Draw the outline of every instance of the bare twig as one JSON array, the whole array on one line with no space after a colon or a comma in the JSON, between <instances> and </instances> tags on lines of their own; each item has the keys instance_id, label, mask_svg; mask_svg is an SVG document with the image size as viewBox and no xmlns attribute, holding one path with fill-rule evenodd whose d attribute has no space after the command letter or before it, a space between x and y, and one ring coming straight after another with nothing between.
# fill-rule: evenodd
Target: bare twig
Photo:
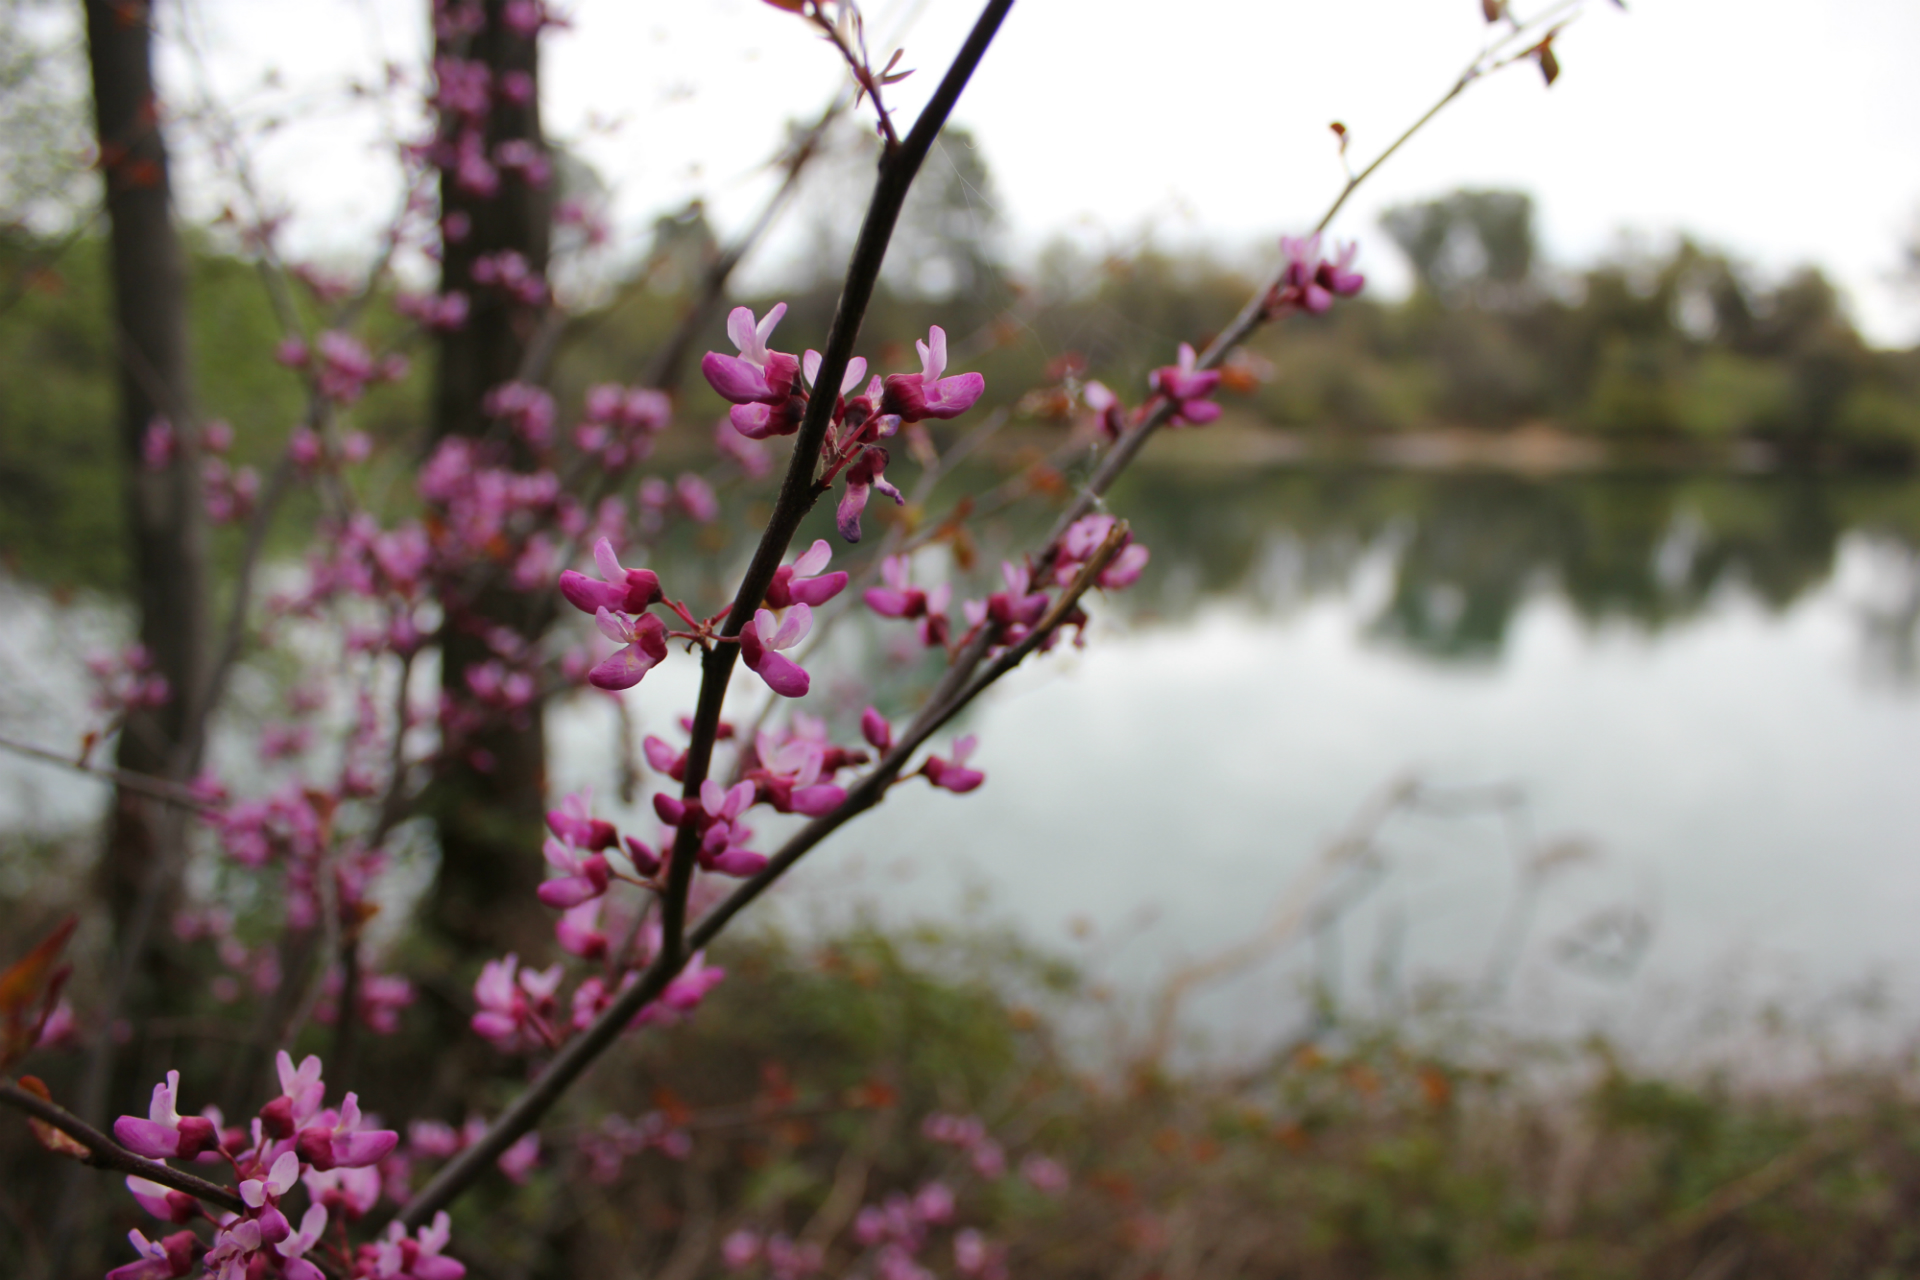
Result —
<instances>
[{"instance_id":1,"label":"bare twig","mask_svg":"<svg viewBox=\"0 0 1920 1280\"><path fill-rule=\"evenodd\" d=\"M208 813L218 813L223 808L178 783L115 767L94 765L80 761L69 755L0 735L0 748L92 777L161 802Z\"/></svg>"},{"instance_id":2,"label":"bare twig","mask_svg":"<svg viewBox=\"0 0 1920 1280\"><path fill-rule=\"evenodd\" d=\"M56 1103L41 1098L10 1080L0 1080L0 1102L60 1130L89 1150L88 1165L138 1176L182 1192L231 1212L244 1212L246 1207L235 1191L130 1152Z\"/></svg>"}]
</instances>

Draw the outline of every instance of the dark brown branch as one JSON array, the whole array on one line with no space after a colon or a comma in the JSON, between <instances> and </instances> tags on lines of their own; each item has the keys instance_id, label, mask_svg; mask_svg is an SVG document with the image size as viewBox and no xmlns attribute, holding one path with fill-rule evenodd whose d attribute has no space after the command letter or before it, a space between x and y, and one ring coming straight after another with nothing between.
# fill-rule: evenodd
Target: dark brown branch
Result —
<instances>
[{"instance_id":1,"label":"dark brown branch","mask_svg":"<svg viewBox=\"0 0 1920 1280\"><path fill-rule=\"evenodd\" d=\"M139 1176L184 1193L225 1210L244 1213L246 1206L235 1191L130 1152L56 1103L40 1098L10 1080L0 1080L0 1102L55 1128L86 1147L91 1154L84 1162L96 1167Z\"/></svg>"},{"instance_id":2,"label":"dark brown branch","mask_svg":"<svg viewBox=\"0 0 1920 1280\"><path fill-rule=\"evenodd\" d=\"M813 380L815 387L837 387L848 362L902 206L920 166L1014 1L990 0L905 141L883 153L876 186L852 256L820 366ZM833 394L815 394L809 404L778 499L722 629L722 636L738 635L760 604L800 522L826 488L816 480L816 467L835 406ZM693 799L708 774L721 711L738 647L721 643L707 651L687 759L684 794ZM697 834L691 825L679 829L662 906L663 956L676 958L681 952Z\"/></svg>"},{"instance_id":3,"label":"dark brown branch","mask_svg":"<svg viewBox=\"0 0 1920 1280\"><path fill-rule=\"evenodd\" d=\"M568 1043L479 1140L446 1165L402 1210L397 1219L411 1229L448 1204L536 1122L685 966L685 905L695 859L693 827L685 826L676 839L667 888L662 900L663 943L653 963L584 1033ZM907 139L884 156L873 199L856 246L815 386L837 386L847 363L900 210L915 174L1014 0L990 0ZM823 491L813 476L829 423L835 397L815 396L801 430L780 496L721 633L736 636L758 606L802 518ZM692 798L707 777L721 709L738 645L720 644L707 652L688 759L685 794Z\"/></svg>"}]
</instances>

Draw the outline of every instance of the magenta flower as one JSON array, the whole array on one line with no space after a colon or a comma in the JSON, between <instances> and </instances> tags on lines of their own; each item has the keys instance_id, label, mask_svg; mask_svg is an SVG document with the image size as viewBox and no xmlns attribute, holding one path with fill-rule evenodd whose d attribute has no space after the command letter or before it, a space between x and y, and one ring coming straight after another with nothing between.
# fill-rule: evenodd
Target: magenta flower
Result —
<instances>
[{"instance_id":1,"label":"magenta flower","mask_svg":"<svg viewBox=\"0 0 1920 1280\"><path fill-rule=\"evenodd\" d=\"M327 1171L309 1170L301 1178L314 1202L329 1209L341 1211L349 1221L358 1221L377 1204L381 1193L381 1174L377 1167L339 1168Z\"/></svg>"},{"instance_id":2,"label":"magenta flower","mask_svg":"<svg viewBox=\"0 0 1920 1280\"><path fill-rule=\"evenodd\" d=\"M558 588L570 604L585 613L596 614L602 607L616 612L639 615L650 605L664 599L657 575L647 569L624 569L619 563L610 541L602 537L594 546L594 559L605 581L597 581L573 570L562 571Z\"/></svg>"},{"instance_id":3,"label":"magenta flower","mask_svg":"<svg viewBox=\"0 0 1920 1280\"><path fill-rule=\"evenodd\" d=\"M1026 566L1003 561L1002 574L1007 590L993 593L983 602L968 600L962 607L971 627L977 627L990 622L999 630L1001 640L1008 644L1016 644L1045 613L1049 602L1045 592L1031 590L1030 576Z\"/></svg>"},{"instance_id":4,"label":"magenta flower","mask_svg":"<svg viewBox=\"0 0 1920 1280\"><path fill-rule=\"evenodd\" d=\"M390 1153L399 1142L399 1134L392 1130L362 1129L362 1117L357 1104L357 1094L349 1092L345 1097L338 1112L324 1111L315 1118L315 1123L303 1129L296 1140L296 1150L302 1159L322 1172L338 1167L355 1168L373 1165Z\"/></svg>"},{"instance_id":5,"label":"magenta flower","mask_svg":"<svg viewBox=\"0 0 1920 1280\"><path fill-rule=\"evenodd\" d=\"M595 852L614 847L618 842L617 832L612 823L591 817L592 788L587 787L563 798L560 808L547 813L547 824L556 836L576 848Z\"/></svg>"},{"instance_id":6,"label":"magenta flower","mask_svg":"<svg viewBox=\"0 0 1920 1280\"><path fill-rule=\"evenodd\" d=\"M172 1234L157 1242L150 1241L138 1230L129 1231L129 1240L142 1259L116 1268L107 1274L106 1280L170 1280L188 1275L195 1265L202 1244L192 1231L183 1231Z\"/></svg>"},{"instance_id":7,"label":"magenta flower","mask_svg":"<svg viewBox=\"0 0 1920 1280\"><path fill-rule=\"evenodd\" d=\"M148 1120L122 1115L113 1124L114 1137L126 1148L150 1159L190 1159L218 1145L218 1132L212 1121L200 1116L181 1116L175 1111L180 1072L171 1069L163 1082L153 1089Z\"/></svg>"},{"instance_id":8,"label":"magenta flower","mask_svg":"<svg viewBox=\"0 0 1920 1280\"><path fill-rule=\"evenodd\" d=\"M1066 1191L1070 1180L1066 1169L1055 1160L1036 1154L1031 1154L1024 1158L1020 1166L1021 1176L1031 1185L1045 1194L1058 1195Z\"/></svg>"},{"instance_id":9,"label":"magenta flower","mask_svg":"<svg viewBox=\"0 0 1920 1280\"><path fill-rule=\"evenodd\" d=\"M1148 385L1174 403L1175 410L1171 420L1172 425L1200 425L1217 419L1222 409L1218 404L1207 399L1219 382L1220 374L1216 370L1201 371L1196 368L1197 356L1190 344L1182 343L1178 348L1176 365L1158 368L1150 374Z\"/></svg>"},{"instance_id":10,"label":"magenta flower","mask_svg":"<svg viewBox=\"0 0 1920 1280\"><path fill-rule=\"evenodd\" d=\"M564 972L558 963L543 971L518 972L518 954L510 954L503 959L486 962L473 990L479 1009L469 1022L473 1030L503 1052L513 1052L545 1041L542 1019L552 1012L555 994Z\"/></svg>"},{"instance_id":11,"label":"magenta flower","mask_svg":"<svg viewBox=\"0 0 1920 1280\"><path fill-rule=\"evenodd\" d=\"M751 1265L758 1259L761 1246L760 1238L751 1231L740 1229L729 1234L722 1243L722 1260L730 1270L742 1270Z\"/></svg>"},{"instance_id":12,"label":"magenta flower","mask_svg":"<svg viewBox=\"0 0 1920 1280\"><path fill-rule=\"evenodd\" d=\"M864 600L875 612L885 617L915 620L921 643L928 647L946 644L949 633L949 623L946 610L951 597L951 587L943 582L930 592L924 592L910 584L910 559L903 555L884 558L881 568L886 587L869 588L864 594Z\"/></svg>"},{"instance_id":13,"label":"magenta flower","mask_svg":"<svg viewBox=\"0 0 1920 1280\"><path fill-rule=\"evenodd\" d=\"M856 387L865 375L868 362L862 357L852 357L846 366L838 394L843 396ZM816 389L818 374L824 358L820 352L808 348L803 354L801 364L804 381L808 389Z\"/></svg>"},{"instance_id":14,"label":"magenta flower","mask_svg":"<svg viewBox=\"0 0 1920 1280\"><path fill-rule=\"evenodd\" d=\"M524 1135L501 1154L496 1163L506 1176L517 1185L524 1185L533 1168L538 1164L540 1153L539 1137L535 1131Z\"/></svg>"},{"instance_id":15,"label":"magenta flower","mask_svg":"<svg viewBox=\"0 0 1920 1280\"><path fill-rule=\"evenodd\" d=\"M728 416L739 433L753 440L797 431L806 402L797 385L801 366L793 355L769 350L765 342L786 312L786 304L780 302L757 325L750 309L741 306L729 314L728 333L741 354L733 357L710 351L702 359L702 372L716 392L735 405Z\"/></svg>"},{"instance_id":16,"label":"magenta flower","mask_svg":"<svg viewBox=\"0 0 1920 1280\"><path fill-rule=\"evenodd\" d=\"M699 475L689 472L678 477L674 484L674 495L682 511L697 524L708 524L719 518L721 511L718 500L711 486Z\"/></svg>"},{"instance_id":17,"label":"magenta flower","mask_svg":"<svg viewBox=\"0 0 1920 1280\"><path fill-rule=\"evenodd\" d=\"M831 811L844 801L846 792L838 786L821 780L826 760L826 743L796 734L783 742L764 730L757 736L755 751L760 766L747 772L746 777L758 786L760 797L778 812L820 816Z\"/></svg>"},{"instance_id":18,"label":"magenta flower","mask_svg":"<svg viewBox=\"0 0 1920 1280\"><path fill-rule=\"evenodd\" d=\"M1075 522L1063 536L1054 572L1055 582L1064 585L1072 581L1081 565L1093 556L1117 523L1113 516L1095 513ZM1148 549L1134 542L1129 534L1126 544L1095 579L1096 585L1107 590L1122 590L1136 582L1150 557Z\"/></svg>"},{"instance_id":19,"label":"magenta flower","mask_svg":"<svg viewBox=\"0 0 1920 1280\"><path fill-rule=\"evenodd\" d=\"M147 1211L156 1217L175 1224L187 1224L201 1217L198 1201L193 1197L137 1176L128 1176L126 1186L137 1202Z\"/></svg>"},{"instance_id":20,"label":"magenta flower","mask_svg":"<svg viewBox=\"0 0 1920 1280\"><path fill-rule=\"evenodd\" d=\"M1338 257L1332 260L1322 260L1316 272L1316 280L1336 296L1349 297L1357 295L1364 288L1365 275L1349 270L1359 249L1358 242L1350 242L1339 249Z\"/></svg>"},{"instance_id":21,"label":"magenta flower","mask_svg":"<svg viewBox=\"0 0 1920 1280\"><path fill-rule=\"evenodd\" d=\"M765 596L765 603L772 609L782 609L797 603L816 607L827 602L843 590L849 577L843 570L824 575L822 571L831 559L831 546L823 539L819 539L791 564L778 568Z\"/></svg>"},{"instance_id":22,"label":"magenta flower","mask_svg":"<svg viewBox=\"0 0 1920 1280\"><path fill-rule=\"evenodd\" d=\"M275 1245L275 1250L284 1260L284 1274L288 1280L323 1280L324 1274L317 1266L305 1260L304 1255L320 1240L328 1223L329 1213L325 1207L317 1203L310 1206L303 1216L299 1230Z\"/></svg>"},{"instance_id":23,"label":"magenta flower","mask_svg":"<svg viewBox=\"0 0 1920 1280\"><path fill-rule=\"evenodd\" d=\"M658 1000L643 1009L636 1022L674 1021L676 1016L692 1012L725 977L725 969L704 964L704 951L694 953L683 970L669 984Z\"/></svg>"},{"instance_id":24,"label":"magenta flower","mask_svg":"<svg viewBox=\"0 0 1920 1280\"><path fill-rule=\"evenodd\" d=\"M778 620L770 610L762 608L740 633L742 661L765 681L774 692L785 697L802 697L808 692L810 681L806 670L776 651L796 646L809 632L811 625L811 609L806 603L796 603L788 609L784 620Z\"/></svg>"},{"instance_id":25,"label":"magenta flower","mask_svg":"<svg viewBox=\"0 0 1920 1280\"><path fill-rule=\"evenodd\" d=\"M742 878L756 874L766 866L766 857L745 847L753 832L738 820L757 799L758 788L754 782L743 781L730 788L722 788L718 782L710 778L703 782L700 791L698 820L705 823L697 856L704 869Z\"/></svg>"},{"instance_id":26,"label":"magenta flower","mask_svg":"<svg viewBox=\"0 0 1920 1280\"><path fill-rule=\"evenodd\" d=\"M564 912L555 926L556 936L563 950L590 961L604 958L609 945L607 936L599 925L605 898L596 897Z\"/></svg>"},{"instance_id":27,"label":"magenta flower","mask_svg":"<svg viewBox=\"0 0 1920 1280\"><path fill-rule=\"evenodd\" d=\"M403 1226L397 1222L390 1224L384 1239L362 1248L374 1258L370 1275L415 1280L462 1280L466 1273L465 1265L440 1253L450 1240L450 1217L444 1210L436 1214L431 1226L420 1228L412 1238L407 1237Z\"/></svg>"},{"instance_id":28,"label":"magenta flower","mask_svg":"<svg viewBox=\"0 0 1920 1280\"><path fill-rule=\"evenodd\" d=\"M857 543L861 537L861 517L872 489L876 489L893 499L897 505L904 505L905 500L899 490L884 479L884 470L889 461L888 450L878 446L865 446L844 473L847 488L836 513L836 525L842 537L850 543Z\"/></svg>"},{"instance_id":29,"label":"magenta flower","mask_svg":"<svg viewBox=\"0 0 1920 1280\"><path fill-rule=\"evenodd\" d=\"M984 378L977 372L942 378L947 362L946 336L942 327L932 326L927 343L915 341L923 366L922 373L889 375L885 378L880 413L887 415L898 415L905 423L929 419L950 419L958 416L972 406L984 392Z\"/></svg>"},{"instance_id":30,"label":"magenta flower","mask_svg":"<svg viewBox=\"0 0 1920 1280\"><path fill-rule=\"evenodd\" d=\"M596 614L596 623L602 634L622 647L590 670L587 679L594 686L611 691L625 690L640 682L647 671L664 659L667 653L665 624L651 614L644 614L636 619L601 607Z\"/></svg>"},{"instance_id":31,"label":"magenta flower","mask_svg":"<svg viewBox=\"0 0 1920 1280\"><path fill-rule=\"evenodd\" d=\"M977 747L977 737L968 734L954 742L951 758L930 757L921 770L933 785L957 794L963 794L978 788L986 780L983 772L965 767L965 762Z\"/></svg>"},{"instance_id":32,"label":"magenta flower","mask_svg":"<svg viewBox=\"0 0 1920 1280\"><path fill-rule=\"evenodd\" d=\"M1343 247L1334 261L1322 259L1320 235L1316 234L1308 237L1283 237L1280 243L1285 263L1280 281L1268 298L1269 313L1292 308L1319 315L1330 307L1334 296L1354 296L1364 287L1365 276L1349 270L1358 250L1357 242Z\"/></svg>"},{"instance_id":33,"label":"magenta flower","mask_svg":"<svg viewBox=\"0 0 1920 1280\"><path fill-rule=\"evenodd\" d=\"M558 839L548 838L543 844L543 853L549 864L562 872L560 877L545 881L537 888L537 895L545 905L562 910L577 907L604 894L610 884L611 872L607 859L597 853L583 852Z\"/></svg>"},{"instance_id":34,"label":"magenta flower","mask_svg":"<svg viewBox=\"0 0 1920 1280\"><path fill-rule=\"evenodd\" d=\"M322 1064L317 1055L308 1055L296 1069L287 1051L281 1050L276 1057L276 1067L283 1092L261 1109L259 1113L266 1135L278 1139L290 1138L320 1110L326 1089L321 1078Z\"/></svg>"},{"instance_id":35,"label":"magenta flower","mask_svg":"<svg viewBox=\"0 0 1920 1280\"><path fill-rule=\"evenodd\" d=\"M1117 441L1126 431L1126 408L1114 393L1099 381L1089 381L1083 387L1082 396L1088 408L1095 412L1099 431L1110 440Z\"/></svg>"},{"instance_id":36,"label":"magenta flower","mask_svg":"<svg viewBox=\"0 0 1920 1280\"><path fill-rule=\"evenodd\" d=\"M864 709L861 719L862 734L866 741L877 750L883 752L891 750L893 743L891 728L887 721L873 706L869 705Z\"/></svg>"}]
</instances>

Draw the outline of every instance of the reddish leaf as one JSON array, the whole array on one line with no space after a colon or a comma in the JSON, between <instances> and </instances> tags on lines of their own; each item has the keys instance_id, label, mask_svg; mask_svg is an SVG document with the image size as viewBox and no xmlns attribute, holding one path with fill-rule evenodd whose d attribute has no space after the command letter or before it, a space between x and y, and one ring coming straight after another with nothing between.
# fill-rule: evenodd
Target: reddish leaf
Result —
<instances>
[{"instance_id":1,"label":"reddish leaf","mask_svg":"<svg viewBox=\"0 0 1920 1280\"><path fill-rule=\"evenodd\" d=\"M1503 14L1504 8L1504 0L1481 0L1481 6L1484 18L1490 24L1499 21Z\"/></svg>"},{"instance_id":2,"label":"reddish leaf","mask_svg":"<svg viewBox=\"0 0 1920 1280\"><path fill-rule=\"evenodd\" d=\"M43 1121L29 1117L28 1124L36 1140L48 1151L82 1160L88 1159L91 1153L86 1147L64 1132ZM46 1102L52 1103L51 1095L44 1082L33 1076L23 1076L18 1082L22 1089Z\"/></svg>"},{"instance_id":3,"label":"reddish leaf","mask_svg":"<svg viewBox=\"0 0 1920 1280\"><path fill-rule=\"evenodd\" d=\"M1547 85L1551 86L1560 75L1560 68L1556 57L1552 50L1550 41L1545 41L1539 47L1537 53L1540 68Z\"/></svg>"},{"instance_id":4,"label":"reddish leaf","mask_svg":"<svg viewBox=\"0 0 1920 1280\"><path fill-rule=\"evenodd\" d=\"M68 968L56 963L78 922L70 915L29 953L0 975L0 1067L10 1063L32 1048L67 976Z\"/></svg>"}]
</instances>

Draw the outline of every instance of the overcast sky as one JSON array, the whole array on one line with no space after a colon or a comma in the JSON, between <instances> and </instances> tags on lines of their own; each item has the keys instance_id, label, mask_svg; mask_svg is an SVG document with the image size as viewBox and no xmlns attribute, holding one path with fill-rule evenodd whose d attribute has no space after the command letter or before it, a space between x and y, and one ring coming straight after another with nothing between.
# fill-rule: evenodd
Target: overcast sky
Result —
<instances>
[{"instance_id":1,"label":"overcast sky","mask_svg":"<svg viewBox=\"0 0 1920 1280\"><path fill-rule=\"evenodd\" d=\"M1571 265L1605 254L1629 230L1659 243L1680 230L1725 247L1771 276L1808 261L1828 269L1873 340L1903 346L1920 340L1920 291L1898 279L1903 245L1920 227L1920 173L1913 130L1920 119L1920 4L1912 0L1631 0L1631 13L1597 0L1559 42L1563 76L1550 91L1527 66L1474 86L1354 198L1335 230L1363 241L1362 264L1389 290L1405 280L1397 256L1375 224L1382 207L1464 186L1524 188L1535 195L1548 254ZM972 131L996 180L995 203L1021 248L1064 233L1097 250L1150 228L1167 243L1213 242L1233 251L1315 221L1343 180L1327 123L1343 120L1362 164L1444 91L1486 38L1475 0L1184 0L1019 0L953 119ZM770 185L765 166L787 119L814 115L843 78L837 60L800 20L756 0L570 0L573 27L548 39L543 90L548 131L589 159L613 188L622 244L636 251L654 214L702 196L723 230L749 219ZM338 89L350 76L376 77L382 60L419 65L425 0L176 0L203 58L197 73L176 36L163 67L174 101L205 86L237 106L296 100L302 109L258 154L263 178L301 211L293 234L318 251L348 255L391 206L394 188L371 111L340 108ZM868 29L876 44L908 19L905 65L921 69L890 98L903 131L977 13L973 0L872 0ZM763 274L779 266L780 241L754 264ZM272 67L284 88L263 96L259 79Z\"/></svg>"}]
</instances>

